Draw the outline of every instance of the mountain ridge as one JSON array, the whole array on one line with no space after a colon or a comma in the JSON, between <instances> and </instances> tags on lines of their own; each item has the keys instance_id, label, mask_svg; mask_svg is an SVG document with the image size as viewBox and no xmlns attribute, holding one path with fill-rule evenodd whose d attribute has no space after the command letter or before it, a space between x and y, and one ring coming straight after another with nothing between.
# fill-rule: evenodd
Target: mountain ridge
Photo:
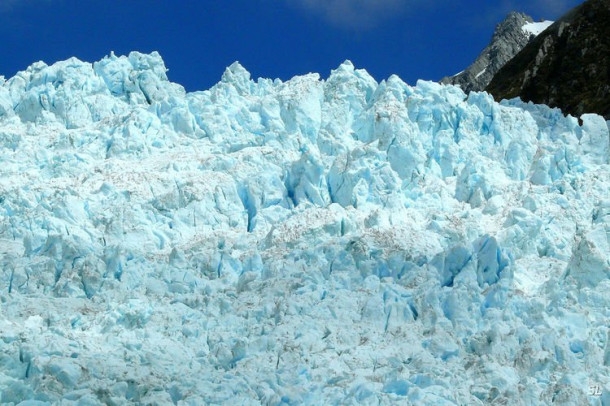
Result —
<instances>
[{"instance_id":1,"label":"mountain ridge","mask_svg":"<svg viewBox=\"0 0 610 406\"><path fill-rule=\"evenodd\" d=\"M448 84L460 85L465 92L476 91L483 91L500 68L517 54L526 44L530 42L535 35L527 32L523 28L526 24L530 24L534 22L531 17L523 13L515 12L510 12L504 20L497 25L489 44L483 50L471 65L459 74L441 79L441 83Z\"/></svg>"}]
</instances>

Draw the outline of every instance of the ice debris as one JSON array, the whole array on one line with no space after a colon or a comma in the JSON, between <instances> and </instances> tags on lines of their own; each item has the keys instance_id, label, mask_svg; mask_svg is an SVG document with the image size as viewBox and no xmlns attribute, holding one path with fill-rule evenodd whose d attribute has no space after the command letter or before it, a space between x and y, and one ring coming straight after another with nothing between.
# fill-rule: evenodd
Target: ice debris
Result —
<instances>
[{"instance_id":1,"label":"ice debris","mask_svg":"<svg viewBox=\"0 0 610 406\"><path fill-rule=\"evenodd\" d=\"M610 404L610 207L609 136L607 123L599 116L564 117L560 111L515 100L496 103L485 93L464 94L459 88L421 81L413 88L394 76L380 83L347 61L324 80L314 73L284 81L252 78L238 62L228 67L219 83L207 91L189 93L169 80L161 56L134 52L127 56L110 56L92 65L74 58L48 66L40 61L0 84L0 403L25 405L170 404L448 404Z\"/></svg>"}]
</instances>

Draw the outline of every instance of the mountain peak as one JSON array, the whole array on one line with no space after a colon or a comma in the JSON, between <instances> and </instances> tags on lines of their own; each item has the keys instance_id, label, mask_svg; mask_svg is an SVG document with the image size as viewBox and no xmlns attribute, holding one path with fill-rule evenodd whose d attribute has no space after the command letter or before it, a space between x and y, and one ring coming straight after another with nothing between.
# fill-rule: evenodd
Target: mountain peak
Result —
<instances>
[{"instance_id":1,"label":"mountain peak","mask_svg":"<svg viewBox=\"0 0 610 406\"><path fill-rule=\"evenodd\" d=\"M496 26L490 44L483 50L474 63L462 72L452 77L446 77L441 80L442 83L460 85L465 92L476 91L482 91L489 83L499 69L511 59L533 38L531 33L522 28L534 23L533 18L523 13L513 11L509 13L505 19Z\"/></svg>"}]
</instances>

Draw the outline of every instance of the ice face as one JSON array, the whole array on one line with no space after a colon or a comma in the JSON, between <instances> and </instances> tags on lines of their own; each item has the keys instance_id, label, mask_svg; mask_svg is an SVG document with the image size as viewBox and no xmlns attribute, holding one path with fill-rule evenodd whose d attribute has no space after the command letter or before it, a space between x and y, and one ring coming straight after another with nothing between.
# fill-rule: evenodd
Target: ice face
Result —
<instances>
[{"instance_id":1,"label":"ice face","mask_svg":"<svg viewBox=\"0 0 610 406\"><path fill-rule=\"evenodd\" d=\"M4 404L207 404L309 404L409 402L419 404L551 403L582 404L610 401L610 333L607 326L610 279L609 125L599 116L565 117L559 111L514 100L497 103L486 93L464 94L459 88L421 81L413 88L394 76L380 83L347 61L323 80L314 73L286 81L254 80L238 62L228 67L219 83L207 91L190 93L169 81L160 55L133 53L128 56L110 56L92 65L73 58L50 66L40 62L0 84L0 366L0 401Z\"/></svg>"}]
</instances>

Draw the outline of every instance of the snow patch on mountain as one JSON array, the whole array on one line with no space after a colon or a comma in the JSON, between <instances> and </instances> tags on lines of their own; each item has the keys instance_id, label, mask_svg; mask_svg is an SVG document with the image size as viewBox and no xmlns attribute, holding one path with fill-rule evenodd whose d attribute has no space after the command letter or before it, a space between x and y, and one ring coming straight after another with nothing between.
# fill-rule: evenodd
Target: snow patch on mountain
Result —
<instances>
[{"instance_id":1,"label":"snow patch on mountain","mask_svg":"<svg viewBox=\"0 0 610 406\"><path fill-rule=\"evenodd\" d=\"M238 62L227 68L218 84L206 91L189 93L168 79L161 56L134 52L126 56L111 55L92 65L74 58L51 65L37 63L0 84L0 402L13 405L29 399L42 404L308 404L409 402L419 404L551 403L584 404L610 400L610 332L608 328L610 275L609 127L600 116L564 117L559 110L515 101L496 103L486 92L467 95L457 87L421 81L411 87L395 76L379 83L347 61L323 80L315 73L287 80L253 79Z\"/></svg>"},{"instance_id":2,"label":"snow patch on mountain","mask_svg":"<svg viewBox=\"0 0 610 406\"><path fill-rule=\"evenodd\" d=\"M541 33L547 28L555 22L553 21L546 20L544 21L538 22L528 23L522 26L523 31L532 35L537 36Z\"/></svg>"}]
</instances>

